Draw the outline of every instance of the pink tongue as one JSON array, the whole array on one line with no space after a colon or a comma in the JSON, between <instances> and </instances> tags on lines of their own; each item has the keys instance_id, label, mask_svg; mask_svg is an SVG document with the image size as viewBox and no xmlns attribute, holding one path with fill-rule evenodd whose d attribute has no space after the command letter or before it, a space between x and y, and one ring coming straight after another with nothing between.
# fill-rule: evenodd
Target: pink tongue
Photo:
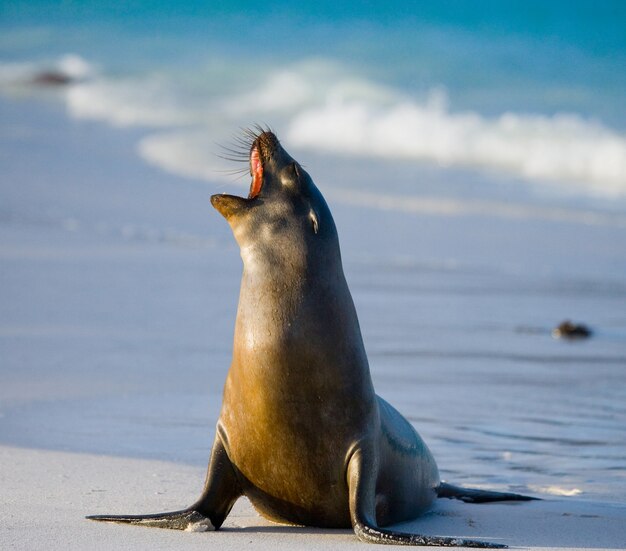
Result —
<instances>
[{"instance_id":1,"label":"pink tongue","mask_svg":"<svg viewBox=\"0 0 626 551\"><path fill-rule=\"evenodd\" d=\"M254 148L251 153L250 160L251 170L253 178L252 183L250 189L249 198L254 198L259 194L261 190L263 173L263 169L259 154L257 148Z\"/></svg>"}]
</instances>

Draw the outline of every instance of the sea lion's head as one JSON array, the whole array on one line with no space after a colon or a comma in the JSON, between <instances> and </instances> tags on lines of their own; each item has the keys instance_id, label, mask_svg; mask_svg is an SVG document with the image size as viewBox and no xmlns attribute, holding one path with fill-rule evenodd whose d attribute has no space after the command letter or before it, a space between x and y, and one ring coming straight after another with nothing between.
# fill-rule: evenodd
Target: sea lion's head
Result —
<instances>
[{"instance_id":1,"label":"sea lion's head","mask_svg":"<svg viewBox=\"0 0 626 551\"><path fill-rule=\"evenodd\" d=\"M298 267L305 267L317 262L320 255L326 264L339 260L339 250L335 225L325 201L309 175L296 160L289 155L272 131L249 132L249 152L246 153L252 180L247 198L224 194L213 195L210 202L228 221L241 250L244 265L249 268L256 264Z\"/></svg>"}]
</instances>

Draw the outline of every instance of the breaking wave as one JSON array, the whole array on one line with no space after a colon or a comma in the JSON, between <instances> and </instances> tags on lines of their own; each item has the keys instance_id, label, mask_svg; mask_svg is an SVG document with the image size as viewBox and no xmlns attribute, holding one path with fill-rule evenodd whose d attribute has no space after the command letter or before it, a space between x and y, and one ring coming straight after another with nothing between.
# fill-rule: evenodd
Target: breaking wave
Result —
<instances>
[{"instance_id":1,"label":"breaking wave","mask_svg":"<svg viewBox=\"0 0 626 551\"><path fill-rule=\"evenodd\" d=\"M61 95L73 117L101 120L114 125L143 127L159 131L147 136L139 146L140 154L148 161L175 173L214 181L220 178L215 160L216 143L223 143L237 128L255 122L270 123L292 147L342 156L362 156L387 160L405 159L457 167L473 167L503 171L515 177L548 184L578 193L608 197L626 196L626 135L596 120L573 113L549 114L510 112L491 117L472 110L459 111L450 105L444 87L436 88L425 94L411 93L350 73L346 68L328 60L310 59L277 70L271 65L257 67L246 79L226 78L223 72L211 72L210 68L194 75L166 72L111 77L102 74L79 56L67 55L56 62L55 70L67 74L71 81ZM0 64L0 89L29 81L42 66L34 64ZM233 63L231 74L243 71Z\"/></svg>"},{"instance_id":2,"label":"breaking wave","mask_svg":"<svg viewBox=\"0 0 626 551\"><path fill-rule=\"evenodd\" d=\"M559 114L552 116L508 112L494 118L488 118L471 111L455 113L448 108L444 93L436 91L424 103L403 98L393 105L383 106L357 100L329 99L322 105L306 109L296 115L289 125L288 141L301 147L343 154L372 156L390 159L410 159L435 162L445 166L474 166L502 170L529 180L549 180L600 195L617 196L626 194L626 138L597 121L585 119L575 114Z\"/></svg>"}]
</instances>

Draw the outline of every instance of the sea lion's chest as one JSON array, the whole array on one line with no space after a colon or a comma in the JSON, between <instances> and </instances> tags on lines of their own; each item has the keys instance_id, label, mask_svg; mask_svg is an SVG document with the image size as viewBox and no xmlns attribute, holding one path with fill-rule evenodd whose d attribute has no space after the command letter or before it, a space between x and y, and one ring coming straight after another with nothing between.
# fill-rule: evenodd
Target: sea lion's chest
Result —
<instances>
[{"instance_id":1,"label":"sea lion's chest","mask_svg":"<svg viewBox=\"0 0 626 551\"><path fill-rule=\"evenodd\" d=\"M245 494L263 515L278 521L326 526L343 526L348 522L346 468L349 452L368 426L368 413L364 407L368 402L355 396L353 384L344 385L341 378L328 377L284 364L289 358L272 355L273 365L263 365L263 354L246 360L257 364L252 368L234 362L226 382L220 422L230 459L237 470Z\"/></svg>"},{"instance_id":2,"label":"sea lion's chest","mask_svg":"<svg viewBox=\"0 0 626 551\"><path fill-rule=\"evenodd\" d=\"M286 371L280 375L262 370L249 370L232 368L225 386L224 399L220 421L228 435L231 460L243 471L263 484L275 476L279 481L284 474L296 471L304 478L309 476L316 481L329 477L334 480L342 477L345 466L345 455L363 423L362 406L355 398L351 386L341 389L332 379L317 375L308 377L302 373Z\"/></svg>"}]
</instances>

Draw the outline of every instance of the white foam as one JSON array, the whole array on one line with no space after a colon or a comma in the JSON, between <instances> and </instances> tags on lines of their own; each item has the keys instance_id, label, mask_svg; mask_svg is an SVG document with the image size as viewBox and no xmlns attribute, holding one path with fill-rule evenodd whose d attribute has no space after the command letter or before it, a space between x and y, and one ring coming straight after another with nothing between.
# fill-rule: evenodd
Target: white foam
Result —
<instances>
[{"instance_id":1,"label":"white foam","mask_svg":"<svg viewBox=\"0 0 626 551\"><path fill-rule=\"evenodd\" d=\"M262 115L276 116L281 119L298 114L304 110L322 105L327 101L338 100L360 100L376 105L392 104L397 98L396 92L384 86L348 73L335 63L322 59L314 58L299 62L283 68L269 70L261 75L261 80L257 83L252 83L249 90L226 98L221 107L238 118Z\"/></svg>"},{"instance_id":2,"label":"white foam","mask_svg":"<svg viewBox=\"0 0 626 551\"><path fill-rule=\"evenodd\" d=\"M428 101L422 102L405 98L390 106L376 105L365 101L330 98L321 105L300 111L291 121L286 138L295 145L320 151L394 159L427 160L450 166L477 166L500 169L528 179L555 181L597 194L615 196L626 194L626 138L595 121L571 114L549 116L506 113L496 118L486 118L475 112L452 113L438 90Z\"/></svg>"},{"instance_id":3,"label":"white foam","mask_svg":"<svg viewBox=\"0 0 626 551\"><path fill-rule=\"evenodd\" d=\"M34 79L42 72L57 72L70 78L76 81L83 80L94 77L97 73L96 67L77 54L68 53L55 60L50 60L0 63L0 89L10 87L30 85Z\"/></svg>"},{"instance_id":4,"label":"white foam","mask_svg":"<svg viewBox=\"0 0 626 551\"><path fill-rule=\"evenodd\" d=\"M67 90L66 98L68 110L72 116L79 118L99 120L118 126L168 127L189 124L194 121L193 115L171 95L167 81L154 77L148 78L131 78L120 80L112 80L100 79L73 86Z\"/></svg>"},{"instance_id":5,"label":"white foam","mask_svg":"<svg viewBox=\"0 0 626 551\"><path fill-rule=\"evenodd\" d=\"M265 80L251 87L252 91L230 97L222 103L224 110L239 120L254 117L278 119L286 130L282 137L293 146L332 154L434 162L446 166L474 166L502 170L528 180L556 182L576 191L608 196L626 195L626 136L593 119L570 113L549 115L507 112L495 117L486 117L475 111L454 111L449 105L444 87L433 88L426 98L417 97L351 73L345 68L331 62L315 59L267 72Z\"/></svg>"},{"instance_id":6,"label":"white foam","mask_svg":"<svg viewBox=\"0 0 626 551\"><path fill-rule=\"evenodd\" d=\"M322 60L312 60L272 72L250 93L229 97L224 108L237 118L260 116L277 118L287 130L282 136L290 145L332 154L434 162L446 166L472 166L502 170L527 180L552 182L574 191L612 197L626 194L626 136L608 128L599 121L565 113L551 115L508 112L496 117L487 117L473 111L458 112L449 107L447 95L443 87L434 88L426 98L413 97L392 88L351 74L342 67Z\"/></svg>"},{"instance_id":7,"label":"white foam","mask_svg":"<svg viewBox=\"0 0 626 551\"><path fill-rule=\"evenodd\" d=\"M89 63L83 58L76 54L66 54L59 59L57 63L58 69L64 74L75 79L83 79L91 77L96 74L96 70L94 66Z\"/></svg>"},{"instance_id":8,"label":"white foam","mask_svg":"<svg viewBox=\"0 0 626 551\"><path fill-rule=\"evenodd\" d=\"M113 125L159 128L168 132L145 138L139 150L146 160L175 173L214 181L221 178L214 154L219 151L215 144L224 142L237 127L259 121L280 129L283 141L294 147L343 156L357 156L387 160L405 159L438 163L443 166L476 167L506 171L516 177L583 194L610 197L626 196L626 135L610 128L598 121L575 114L549 115L509 112L490 118L474 111L457 111L450 107L444 88L435 88L425 97L414 96L358 75L335 63L319 59L307 60L279 68L256 67L243 88L240 80L226 78L215 68L183 78L175 73L143 74L115 78L99 76L93 66L76 54L68 54L55 62L59 70L73 77L76 82L64 89L62 95L72 116L103 121ZM0 85L22 79L40 69L42 64L0 64ZM233 62L233 73L239 67Z\"/></svg>"},{"instance_id":9,"label":"white foam","mask_svg":"<svg viewBox=\"0 0 626 551\"><path fill-rule=\"evenodd\" d=\"M218 138L204 129L190 129L170 132L155 133L147 136L140 141L138 147L139 154L148 162L171 173L190 178L205 180L209 182L218 182L233 183L232 171L233 167L231 163L226 162L215 154L217 147ZM241 185L248 187L250 183L249 180Z\"/></svg>"},{"instance_id":10,"label":"white foam","mask_svg":"<svg viewBox=\"0 0 626 551\"><path fill-rule=\"evenodd\" d=\"M55 90L66 104L69 113L76 118L98 120L117 126L170 127L177 127L207 120L198 117L198 113L182 101L180 91L176 89L172 79L166 75L155 74L135 75L114 78L103 76L95 66L80 56L71 52L54 60L46 60L23 62L0 63L0 91L11 92L17 90L22 94L38 93L42 91L33 85L39 75L51 72L66 76L71 80L65 88Z\"/></svg>"}]
</instances>

